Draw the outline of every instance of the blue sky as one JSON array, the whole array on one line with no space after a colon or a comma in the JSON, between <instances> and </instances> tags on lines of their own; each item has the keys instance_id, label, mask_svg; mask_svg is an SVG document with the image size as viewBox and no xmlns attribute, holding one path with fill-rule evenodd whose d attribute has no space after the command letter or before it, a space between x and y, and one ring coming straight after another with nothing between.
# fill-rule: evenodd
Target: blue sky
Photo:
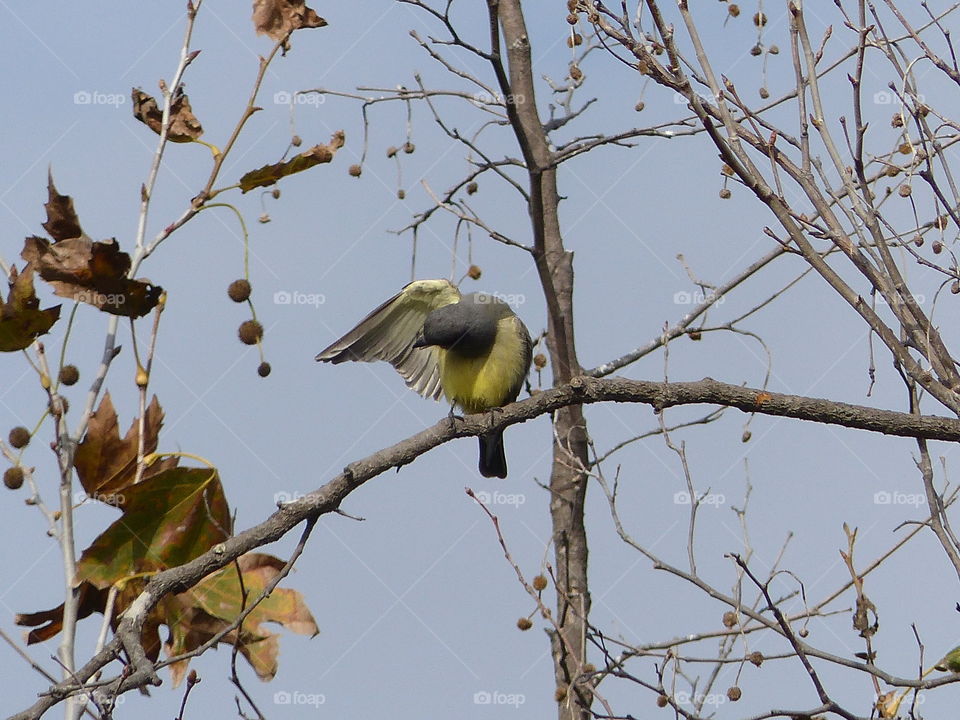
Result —
<instances>
[{"instance_id":1,"label":"blue sky","mask_svg":"<svg viewBox=\"0 0 960 720\"><path fill-rule=\"evenodd\" d=\"M295 107L295 130L307 147L343 128L348 142L333 163L283 181L279 200L257 192L220 196L243 212L250 232L251 277L272 376L257 378L258 355L235 339L246 310L226 299L226 286L243 272L242 235L232 213L211 208L170 238L142 269L169 293L151 386L167 413L160 449L198 453L217 464L240 528L261 521L279 498L310 492L349 463L438 421L448 409L411 393L388 365L316 365L313 356L411 278L411 235L392 233L433 203L425 186L441 193L469 168L462 147L449 143L424 106L413 107L413 153L387 159L386 149L407 141L405 107L389 102L371 108L368 159L358 180L346 173L362 152L363 127L357 101L313 94ZM503 558L490 522L463 489L489 492L514 557L529 577L552 557L547 499L551 435L546 416L506 432L510 477L503 482L478 477L474 439L450 443L356 491L343 509L366 520L324 516L288 584L303 592L322 630L313 640L283 632L278 678L263 685L243 666L245 685L271 719L317 715L536 719L553 712L552 668L542 621L523 634L514 623L534 609ZM5 132L0 137L0 258L17 263L24 235L41 234L48 167L62 192L72 196L86 233L130 247L156 136L131 117L130 87L152 92L175 69L184 26L181 2L66 4L56 8L0 2ZM762 228L774 221L741 187L722 202L719 160L701 139L639 139L632 147L598 150L561 168L564 241L575 254L577 343L581 364L592 367L648 342L685 313L693 286L677 254L698 277L717 285L772 248ZM861 528L857 559L864 564L898 540L902 521L924 517L912 442L780 419L754 418L750 443L741 442L746 416L730 410L714 425L682 433L696 486L716 499L698 517L698 561L705 578L726 590L736 581L727 552L745 552L737 513L750 480L749 534L756 569L765 572L792 531L783 564L803 579L808 599L816 603L847 578L836 549L845 548L842 522ZM379 1L316 8L331 27L298 33L266 77L256 113L224 167L224 182L281 157L292 133L288 94L316 87L373 97L421 76L428 87L464 89L421 50L407 32L439 36L437 25L405 4ZM878 384L868 399L868 336L852 311L810 275L743 326L768 342L772 390L905 410L904 393L884 351L877 351ZM619 541L596 484L588 501L594 622L627 642L645 643L716 628L726 608L661 572ZM957 643L953 572L932 539L923 534L868 581L867 591L881 612L880 663L907 676L916 668L911 621L935 655ZM186 88L209 142L222 145L243 107L268 39L254 36L248 6L208 0L200 12L192 46L203 51L187 73ZM606 469L621 476L621 514L634 536L672 563L685 564L687 507L677 500L685 485L677 457L656 437L631 444ZM0 594L0 629L19 638L12 615L62 602L60 555L39 512L22 504L25 493L5 491L6 581ZM554 141L674 118L684 106L597 51L582 65L588 81L579 98L600 100ZM767 372L767 353L752 337L708 332L700 342L681 339L670 346L669 375L673 380L716 379L759 387ZM545 310L530 257L473 231L469 260L484 269L481 281L463 286L516 295L515 308L535 336L545 327ZM720 718L817 702L798 662L745 667L740 705L718 704ZM207 177L211 154L199 145L169 146L150 215L149 238L182 212ZM719 65L753 95L761 83L749 13L723 27L723 5L698 8ZM418 237L415 277L461 277L469 264L465 235L453 253L454 221L440 212ZM22 356L2 357L0 427L35 424L44 406L42 391ZM561 82L570 58L563 12L535 7L528 20L539 72ZM529 244L526 208L506 185L484 177L471 203L498 231ZM609 405L586 409L597 452L658 425L649 407ZM66 356L80 368L81 382L68 396L78 409L102 349L106 317L83 307ZM192 694L188 712L233 712L226 649L193 661L204 682ZM710 313L718 323L752 307L804 271L798 259L783 258ZM22 710L46 684L7 645L0 645L5 678L0 711ZM137 409L129 331L123 323L120 354L106 382L125 428ZM862 649L846 614L812 622L810 640L847 657ZM120 712L175 715L182 695L165 684L146 698L127 694ZM47 430L26 453L47 502L55 498L56 476ZM88 504L77 510L78 542L83 548L116 516L112 509ZM628 685L611 683L602 688L619 710L641 716L654 698ZM477 131L486 117L467 102L447 99L437 105L464 135ZM482 136L495 157L520 155L505 129L490 126ZM872 692L866 677L847 678L841 697L866 711ZM625 369L627 377L661 379L665 360L659 353ZM771 90L790 81L788 52L771 59ZM481 61L451 49L451 62L492 81ZM78 657L93 646L100 616L81 623ZM482 44L485 20L466 8L461 19ZM51 672L54 642L26 649ZM756 636L748 649L784 653L785 643ZM707 408L668 410L668 423L702 416ZM905 592L905 578L923 570L923 592ZM937 286L921 270L911 276L930 297ZM284 558L293 547L293 536L265 549ZM637 660L633 672L651 680L653 660ZM927 694L929 716L951 692ZM735 682L733 666L722 670L719 693ZM778 592L795 591L796 581L781 575ZM769 7L773 37L785 19ZM549 92L542 82L538 101L546 117ZM952 448L932 443L949 468ZM827 89L838 102L847 92L839 82ZM878 92L888 79L880 72L868 82ZM62 337L56 327L47 344L58 351Z\"/></svg>"}]
</instances>

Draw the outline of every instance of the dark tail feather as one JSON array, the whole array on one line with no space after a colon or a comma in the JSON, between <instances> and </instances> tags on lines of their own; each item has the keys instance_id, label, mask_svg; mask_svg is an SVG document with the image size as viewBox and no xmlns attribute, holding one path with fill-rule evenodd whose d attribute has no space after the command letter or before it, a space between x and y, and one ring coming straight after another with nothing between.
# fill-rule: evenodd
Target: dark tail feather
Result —
<instances>
[{"instance_id":1,"label":"dark tail feather","mask_svg":"<svg viewBox=\"0 0 960 720\"><path fill-rule=\"evenodd\" d=\"M494 477L505 478L507 474L507 466L503 444L503 430L479 436L479 471L485 477Z\"/></svg>"}]
</instances>

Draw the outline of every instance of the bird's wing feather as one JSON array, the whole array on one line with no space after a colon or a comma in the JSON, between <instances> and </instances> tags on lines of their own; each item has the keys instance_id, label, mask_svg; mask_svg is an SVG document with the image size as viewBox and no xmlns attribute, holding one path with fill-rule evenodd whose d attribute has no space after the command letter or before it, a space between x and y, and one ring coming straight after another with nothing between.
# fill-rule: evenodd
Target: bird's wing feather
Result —
<instances>
[{"instance_id":1,"label":"bird's wing feather","mask_svg":"<svg viewBox=\"0 0 960 720\"><path fill-rule=\"evenodd\" d=\"M348 360L368 362L383 360L393 365L409 387L423 396L438 399L442 393L436 351L433 347L415 348L411 347L423 328L425 318L432 310L460 300L460 292L453 284L445 280L420 280L408 284L396 295L371 312L355 327L316 356L316 360L337 364Z\"/></svg>"}]
</instances>

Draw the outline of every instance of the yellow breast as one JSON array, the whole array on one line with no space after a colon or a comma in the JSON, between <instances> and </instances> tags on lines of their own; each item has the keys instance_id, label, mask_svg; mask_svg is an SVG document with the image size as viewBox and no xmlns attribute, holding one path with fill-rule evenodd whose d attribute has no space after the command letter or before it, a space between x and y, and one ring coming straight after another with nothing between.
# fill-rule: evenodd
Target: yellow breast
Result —
<instances>
[{"instance_id":1,"label":"yellow breast","mask_svg":"<svg viewBox=\"0 0 960 720\"><path fill-rule=\"evenodd\" d=\"M476 413L504 405L516 399L527 371L528 355L521 335L517 330L518 318L511 316L499 320L496 339L489 353L476 357L467 357L457 354L455 350L439 351L440 377L445 396L451 404L458 405L467 413Z\"/></svg>"}]
</instances>

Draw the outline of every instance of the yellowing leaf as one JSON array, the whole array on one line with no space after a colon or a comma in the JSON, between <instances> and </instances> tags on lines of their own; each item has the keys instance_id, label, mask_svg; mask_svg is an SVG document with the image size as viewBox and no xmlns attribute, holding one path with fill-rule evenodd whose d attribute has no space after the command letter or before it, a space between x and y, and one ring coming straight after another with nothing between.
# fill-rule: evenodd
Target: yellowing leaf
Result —
<instances>
[{"instance_id":1,"label":"yellowing leaf","mask_svg":"<svg viewBox=\"0 0 960 720\"><path fill-rule=\"evenodd\" d=\"M177 606L167 605L167 610L176 613L180 620L171 626L171 637L164 649L172 656L193 650L230 625L277 575L284 564L281 559L262 553L248 553L237 560L243 580L242 588L235 565L228 566L210 575L188 591L176 596ZM221 642L236 645L262 680L269 680L277 673L280 637L263 626L268 622L277 623L296 633L313 636L320 631L300 592L285 588L276 588L243 621L240 633L236 628L226 635ZM188 663L184 661L171 666L176 686L185 675ZM244 605L243 590L247 593Z\"/></svg>"},{"instance_id":2,"label":"yellowing leaf","mask_svg":"<svg viewBox=\"0 0 960 720\"><path fill-rule=\"evenodd\" d=\"M211 469L199 468L172 468L124 489L123 515L94 540L80 557L74 582L77 586L87 580L100 589L140 574L151 573L188 562L228 537L230 522L229 510L217 472Z\"/></svg>"},{"instance_id":3,"label":"yellowing leaf","mask_svg":"<svg viewBox=\"0 0 960 720\"><path fill-rule=\"evenodd\" d=\"M18 273L15 267L10 270L10 289L7 302L0 301L0 351L7 352L21 350L31 345L37 336L47 333L59 317L60 305L41 310L35 292L33 280L33 267L29 262L22 272Z\"/></svg>"},{"instance_id":4,"label":"yellowing leaf","mask_svg":"<svg viewBox=\"0 0 960 720\"><path fill-rule=\"evenodd\" d=\"M343 131L338 131L332 136L330 144L318 144L286 161L268 165L249 172L242 176L239 183L243 193L255 188L273 185L282 178L311 168L319 164L331 162L335 154L345 143L345 136Z\"/></svg>"}]
</instances>

